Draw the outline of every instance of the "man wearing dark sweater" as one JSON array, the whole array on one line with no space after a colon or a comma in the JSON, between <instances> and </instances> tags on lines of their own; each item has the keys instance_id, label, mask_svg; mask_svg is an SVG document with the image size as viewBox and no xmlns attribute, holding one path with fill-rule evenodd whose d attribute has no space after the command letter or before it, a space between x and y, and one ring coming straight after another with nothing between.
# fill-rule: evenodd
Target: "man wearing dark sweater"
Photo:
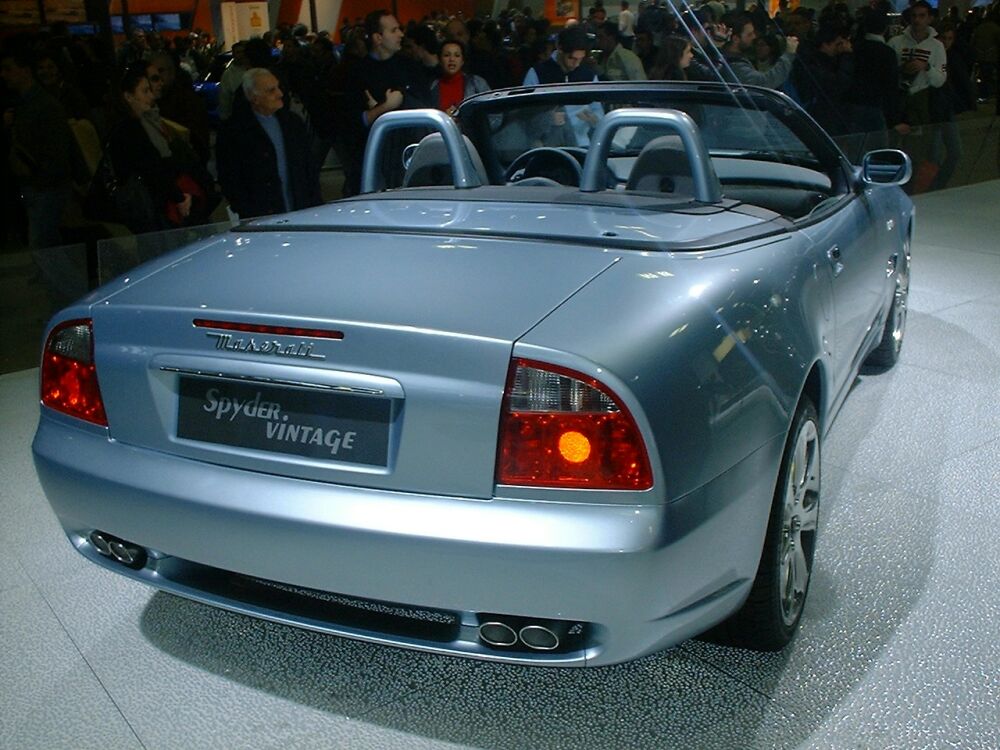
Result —
<instances>
[{"instance_id":1,"label":"man wearing dark sweater","mask_svg":"<svg viewBox=\"0 0 1000 750\"><path fill-rule=\"evenodd\" d=\"M308 132L304 123L297 115L284 107L283 95L276 77L265 68L253 68L245 73L242 85L247 100L234 106L234 113L221 127L217 143L217 163L220 182L233 210L243 219L311 207L322 203L318 167L310 155Z\"/></svg>"},{"instance_id":2,"label":"man wearing dark sweater","mask_svg":"<svg viewBox=\"0 0 1000 750\"><path fill-rule=\"evenodd\" d=\"M355 146L350 150L351 158L357 161L354 169L344 171L352 176L351 184L345 184L344 195L355 195L360 188L360 168L369 129L379 116L393 110L432 107L426 76L417 62L399 54L404 34L397 19L386 10L375 10L365 18L365 28L370 54L356 66L354 79L347 93L348 116Z\"/></svg>"},{"instance_id":3,"label":"man wearing dark sweater","mask_svg":"<svg viewBox=\"0 0 1000 750\"><path fill-rule=\"evenodd\" d=\"M586 64L590 45L586 33L579 27L571 27L559 33L557 50L552 57L537 64L527 71L523 81L523 86L532 86L551 83L598 81L597 73Z\"/></svg>"}]
</instances>

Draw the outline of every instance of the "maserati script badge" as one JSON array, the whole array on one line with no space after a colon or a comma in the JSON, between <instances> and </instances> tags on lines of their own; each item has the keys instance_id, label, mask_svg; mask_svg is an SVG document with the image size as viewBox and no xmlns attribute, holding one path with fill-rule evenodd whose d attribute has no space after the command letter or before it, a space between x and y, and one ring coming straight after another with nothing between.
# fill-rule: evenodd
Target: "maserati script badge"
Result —
<instances>
[{"instance_id":1,"label":"maserati script badge","mask_svg":"<svg viewBox=\"0 0 1000 750\"><path fill-rule=\"evenodd\" d=\"M283 344L275 339L265 340L259 340L254 337L244 338L234 338L232 334L208 332L207 336L215 340L215 349L220 350L225 350L238 353L249 353L269 355L281 357L324 360L327 356L313 352L314 344L306 342Z\"/></svg>"}]
</instances>

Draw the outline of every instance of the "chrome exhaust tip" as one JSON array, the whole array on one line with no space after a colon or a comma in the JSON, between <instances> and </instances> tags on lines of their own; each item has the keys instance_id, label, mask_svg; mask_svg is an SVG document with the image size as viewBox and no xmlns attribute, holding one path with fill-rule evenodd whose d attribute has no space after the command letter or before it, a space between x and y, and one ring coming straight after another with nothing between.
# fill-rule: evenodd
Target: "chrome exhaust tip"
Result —
<instances>
[{"instance_id":1,"label":"chrome exhaust tip","mask_svg":"<svg viewBox=\"0 0 1000 750\"><path fill-rule=\"evenodd\" d=\"M111 554L117 561L129 566L135 565L138 560L145 554L138 548L123 542L117 541L112 541L110 545Z\"/></svg>"},{"instance_id":2,"label":"chrome exhaust tip","mask_svg":"<svg viewBox=\"0 0 1000 750\"><path fill-rule=\"evenodd\" d=\"M146 551L141 547L109 535L96 529L88 536L89 540L98 553L103 556L108 557L132 569L139 569L145 566L148 557Z\"/></svg>"},{"instance_id":3,"label":"chrome exhaust tip","mask_svg":"<svg viewBox=\"0 0 1000 750\"><path fill-rule=\"evenodd\" d=\"M560 641L559 635L555 632L547 627L539 625L529 625L522 628L519 633L520 641L526 646L534 650L549 651L557 649L559 645Z\"/></svg>"},{"instance_id":4,"label":"chrome exhaust tip","mask_svg":"<svg viewBox=\"0 0 1000 750\"><path fill-rule=\"evenodd\" d=\"M518 640L518 636L514 629L504 623L495 621L483 623L478 630L480 639L488 645L496 647L507 647L515 645Z\"/></svg>"},{"instance_id":5,"label":"chrome exhaust tip","mask_svg":"<svg viewBox=\"0 0 1000 750\"><path fill-rule=\"evenodd\" d=\"M106 537L100 532L95 530L89 536L89 540L93 547L102 555L108 557L113 557L110 547L110 543Z\"/></svg>"}]
</instances>

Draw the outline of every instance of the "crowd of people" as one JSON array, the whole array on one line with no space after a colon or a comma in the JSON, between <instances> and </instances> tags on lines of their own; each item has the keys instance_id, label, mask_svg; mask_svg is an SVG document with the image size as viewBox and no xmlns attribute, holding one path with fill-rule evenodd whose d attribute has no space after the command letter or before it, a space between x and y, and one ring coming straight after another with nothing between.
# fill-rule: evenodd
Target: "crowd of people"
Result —
<instances>
[{"instance_id":1,"label":"crowd of people","mask_svg":"<svg viewBox=\"0 0 1000 750\"><path fill-rule=\"evenodd\" d=\"M789 9L785 0L772 17L761 3L736 11L716 0L680 7L660 0L631 5L625 0L607 8L598 1L582 19L562 19L559 27L527 10L506 11L497 18L466 19L438 12L403 26L390 12L380 9L329 32L312 33L300 24L236 43L218 87L217 112L193 88L215 62L220 49L202 31L168 38L134 29L117 50L108 49L98 37L71 36L58 26L44 34L8 39L0 56L2 89L5 211L20 198L33 248L60 244L62 217L77 202L86 215L115 217L137 233L206 222L224 197L241 219L318 205L320 168L333 148L344 170L344 195L360 189L361 158L369 127L383 113L402 108L435 107L452 114L463 99L491 88L568 81L619 80L694 80L738 82L779 89L797 101L850 152L901 142L918 165L915 190L947 185L962 151L954 116L995 95L1000 42L1000 8L958 14L955 7L942 17L924 0L914 0L900 18L885 0L874 0L852 14L844 3L832 0L821 10Z\"/></svg>"}]
</instances>

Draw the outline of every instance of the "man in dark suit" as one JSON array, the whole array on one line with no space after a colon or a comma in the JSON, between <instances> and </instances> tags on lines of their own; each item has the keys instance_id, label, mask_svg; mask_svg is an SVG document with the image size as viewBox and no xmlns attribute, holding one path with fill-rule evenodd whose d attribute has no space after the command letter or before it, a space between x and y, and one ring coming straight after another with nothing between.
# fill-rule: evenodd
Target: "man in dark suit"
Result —
<instances>
[{"instance_id":1,"label":"man in dark suit","mask_svg":"<svg viewBox=\"0 0 1000 750\"><path fill-rule=\"evenodd\" d=\"M245 72L242 85L248 106L235 106L233 114L220 130L217 147L217 163L220 182L233 210L243 219L311 207L321 203L318 166L310 156L310 139L305 124L298 116L284 108L283 95L276 77L266 69L254 68Z\"/></svg>"}]
</instances>

